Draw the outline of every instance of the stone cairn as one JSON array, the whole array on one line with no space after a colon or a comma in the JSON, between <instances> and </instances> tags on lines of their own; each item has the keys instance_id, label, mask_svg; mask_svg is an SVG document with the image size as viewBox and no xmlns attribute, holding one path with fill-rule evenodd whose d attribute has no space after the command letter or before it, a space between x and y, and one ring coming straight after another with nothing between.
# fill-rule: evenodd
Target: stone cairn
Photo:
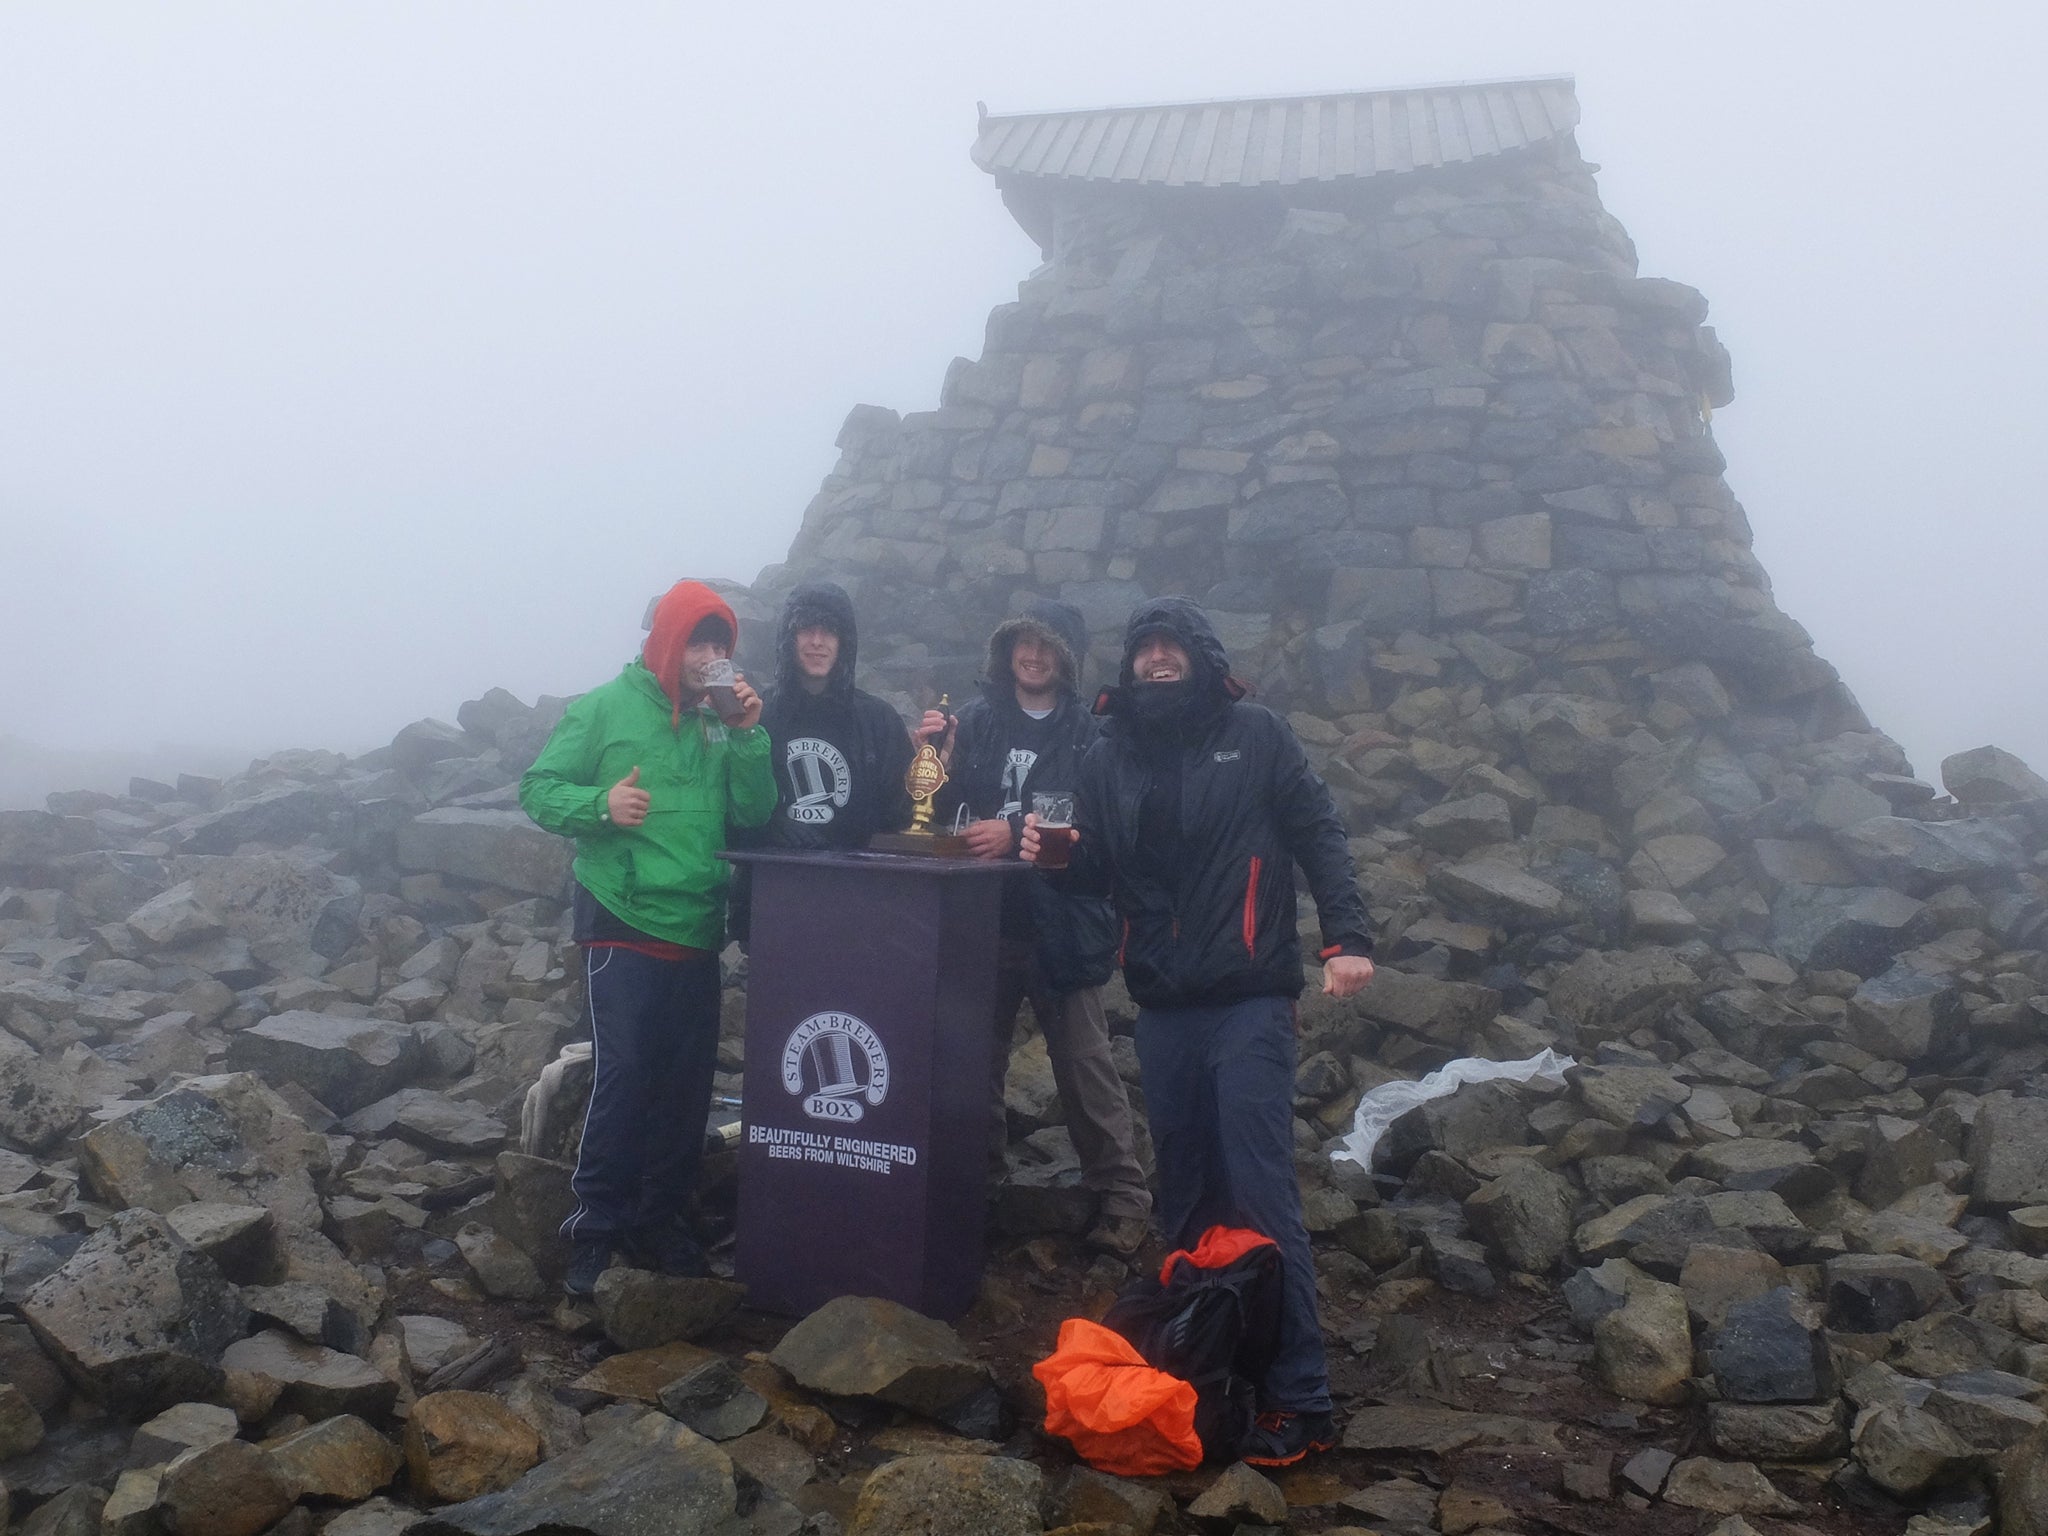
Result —
<instances>
[{"instance_id":1,"label":"stone cairn","mask_svg":"<svg viewBox=\"0 0 2048 1536\"><path fill-rule=\"evenodd\" d=\"M1926 785L1772 601L1704 419L1729 397L1728 368L1690 288L1642 277L1567 135L1486 161L1271 197L1005 185L1050 251L928 414L856 409L787 562L730 595L746 620L767 620L797 578L842 579L862 606L870 681L912 705L967 688L987 630L1027 591L1074 600L1094 625L1099 678L1139 597L1184 590L1210 606L1244 675L1293 722L1342 804L1382 939L1382 977L1351 1004L1304 999L1296 1133L1345 1445L1280 1486L1242 1466L1142 1484L1093 1475L1040 1435L1030 1367L1063 1316L1101 1309L1125 1271L1077 1246L1090 1217L1039 1038L1015 1050L1007 1104L1014 1135L986 1295L958 1329L849 1297L790 1327L745 1310L737 1285L611 1271L591 1308L556 1303L573 1115L520 1129L530 1090L581 1027L563 845L524 821L512 790L562 708L494 691L364 757L287 751L233 778L53 795L46 811L0 812L0 1530L145 1536L742 1532L1631 1529L2040 1536L2048 1513L2048 783L1995 747L1958 754ZM1364 1092L1459 1057L1523 1058L1549 1046L1576 1058L1563 1087L1470 1087L1397 1120L1368 1169L1329 1158ZM720 1089L737 1094L744 965L732 951ZM730 1218L730 1163L713 1158L701 1199L712 1231Z\"/></svg>"}]
</instances>

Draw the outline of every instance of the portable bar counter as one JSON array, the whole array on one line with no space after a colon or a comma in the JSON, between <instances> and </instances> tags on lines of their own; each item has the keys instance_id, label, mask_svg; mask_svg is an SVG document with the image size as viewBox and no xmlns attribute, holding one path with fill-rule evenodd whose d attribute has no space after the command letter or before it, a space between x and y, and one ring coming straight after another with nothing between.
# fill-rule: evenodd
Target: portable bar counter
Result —
<instances>
[{"instance_id":1,"label":"portable bar counter","mask_svg":"<svg viewBox=\"0 0 2048 1536\"><path fill-rule=\"evenodd\" d=\"M747 999L736 1265L751 1306L801 1316L839 1294L877 1295L945 1320L960 1316L976 1298L982 1266L998 924L1002 878L1025 873L1017 863L880 853L765 851L727 853L752 868L753 888Z\"/></svg>"}]
</instances>

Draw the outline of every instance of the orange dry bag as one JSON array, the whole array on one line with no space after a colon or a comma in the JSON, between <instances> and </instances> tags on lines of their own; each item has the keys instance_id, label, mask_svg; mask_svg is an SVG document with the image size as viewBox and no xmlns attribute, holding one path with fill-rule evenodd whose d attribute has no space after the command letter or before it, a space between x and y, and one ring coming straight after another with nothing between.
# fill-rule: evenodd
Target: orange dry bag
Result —
<instances>
[{"instance_id":1,"label":"orange dry bag","mask_svg":"<svg viewBox=\"0 0 2048 1536\"><path fill-rule=\"evenodd\" d=\"M1199 1466L1204 1452L1195 1428L1196 1390L1187 1382L1148 1365L1126 1338L1098 1324L1078 1317L1062 1323L1055 1352L1032 1367L1047 1396L1046 1431L1069 1440L1083 1459L1099 1470L1124 1476L1150 1476Z\"/></svg>"}]
</instances>

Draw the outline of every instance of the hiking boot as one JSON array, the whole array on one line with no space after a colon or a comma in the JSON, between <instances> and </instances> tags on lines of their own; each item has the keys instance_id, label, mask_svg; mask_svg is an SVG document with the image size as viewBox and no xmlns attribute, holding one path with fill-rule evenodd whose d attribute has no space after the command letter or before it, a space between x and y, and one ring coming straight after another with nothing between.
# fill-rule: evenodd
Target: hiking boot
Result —
<instances>
[{"instance_id":1,"label":"hiking boot","mask_svg":"<svg viewBox=\"0 0 2048 1536\"><path fill-rule=\"evenodd\" d=\"M1127 1261L1135 1255L1150 1235L1149 1224L1143 1217L1104 1215L1095 1222L1083 1239L1085 1246Z\"/></svg>"},{"instance_id":2,"label":"hiking boot","mask_svg":"<svg viewBox=\"0 0 2048 1536\"><path fill-rule=\"evenodd\" d=\"M635 1265L663 1275L681 1277L704 1277L710 1274L706 1253L679 1217L637 1228L627 1234L625 1246L628 1256Z\"/></svg>"},{"instance_id":3,"label":"hiking boot","mask_svg":"<svg viewBox=\"0 0 2048 1536\"><path fill-rule=\"evenodd\" d=\"M593 1295L598 1278L612 1265L614 1239L607 1235L572 1239L568 1264L564 1274L563 1289L571 1297L588 1297Z\"/></svg>"},{"instance_id":4,"label":"hiking boot","mask_svg":"<svg viewBox=\"0 0 2048 1536\"><path fill-rule=\"evenodd\" d=\"M1259 1414L1240 1451L1240 1459L1253 1466L1287 1466L1301 1461L1311 1452L1323 1452L1334 1448L1337 1440L1333 1417L1329 1412L1309 1412L1267 1411Z\"/></svg>"}]
</instances>

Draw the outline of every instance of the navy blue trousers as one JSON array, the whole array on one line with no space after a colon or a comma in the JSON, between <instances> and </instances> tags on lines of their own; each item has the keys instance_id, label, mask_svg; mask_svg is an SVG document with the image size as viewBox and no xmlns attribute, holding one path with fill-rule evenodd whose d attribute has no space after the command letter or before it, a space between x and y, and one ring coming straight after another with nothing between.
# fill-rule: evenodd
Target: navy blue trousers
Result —
<instances>
[{"instance_id":1,"label":"navy blue trousers","mask_svg":"<svg viewBox=\"0 0 2048 1536\"><path fill-rule=\"evenodd\" d=\"M671 1220L683 1211L693 1188L704 1144L719 1032L721 981L718 957L712 953L677 961L658 959L620 947L585 948L584 957L594 1043L593 1082L572 1188L578 1203L561 1230L570 1238L599 1238Z\"/></svg>"},{"instance_id":2,"label":"navy blue trousers","mask_svg":"<svg viewBox=\"0 0 2048 1536\"><path fill-rule=\"evenodd\" d=\"M1261 997L1218 1006L1140 1010L1135 1035L1148 1118L1155 1146L1161 1225L1170 1244L1191 1249L1207 1227L1219 1224L1253 1229L1278 1243L1282 1260L1282 1314L1275 1357L1257 1389L1261 1411L1326 1412L1331 1407L1323 1342L1316 1304L1315 1273L1293 1165L1293 1106L1296 1053L1292 1009L1286 997Z\"/></svg>"}]
</instances>

